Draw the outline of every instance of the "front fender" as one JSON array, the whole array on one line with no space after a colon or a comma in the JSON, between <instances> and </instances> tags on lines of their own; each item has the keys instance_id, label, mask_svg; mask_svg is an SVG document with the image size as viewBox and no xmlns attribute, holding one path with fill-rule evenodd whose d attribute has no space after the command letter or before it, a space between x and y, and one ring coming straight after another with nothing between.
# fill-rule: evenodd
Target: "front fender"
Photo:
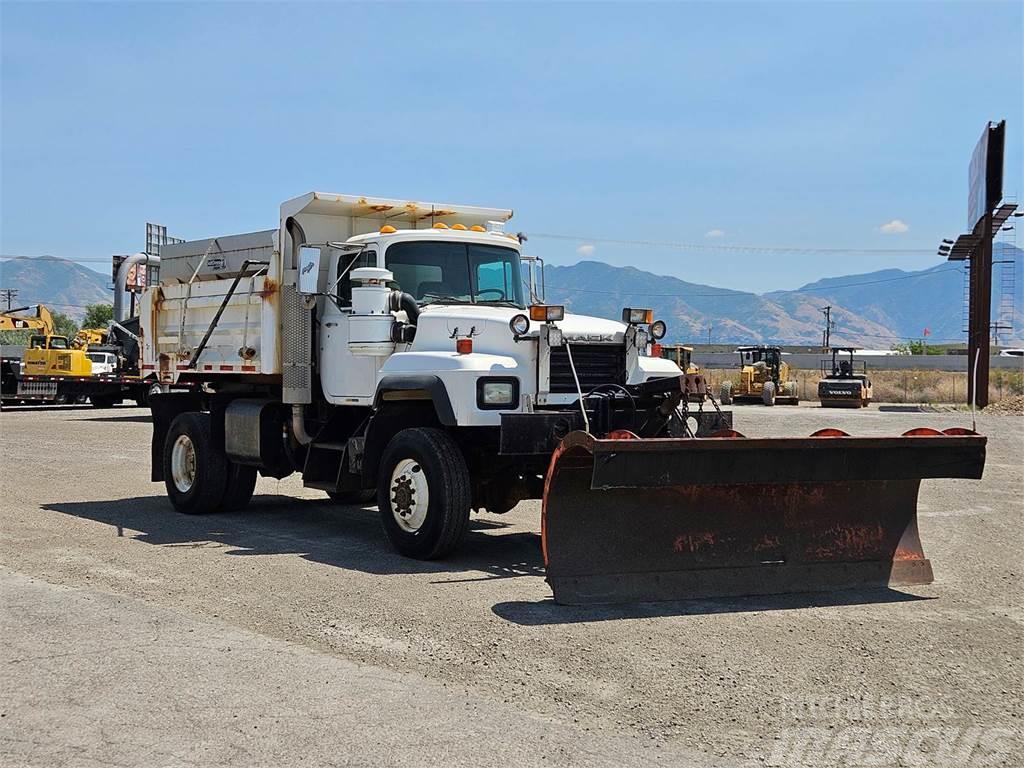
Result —
<instances>
[{"instance_id":1,"label":"front fender","mask_svg":"<svg viewBox=\"0 0 1024 768\"><path fill-rule=\"evenodd\" d=\"M418 390L424 394L420 399L427 399L428 394L435 403L441 423L450 426L499 426L501 412L515 412L520 410L520 403L516 403L505 411L481 410L477 407L477 381L486 376L518 378L520 393L530 393L534 384L515 357L482 353L459 354L452 352L431 351L400 353L391 356L381 370L381 380L378 386L378 399L387 400L387 396L381 397L381 392L390 387L391 392ZM443 416L440 407L442 393L447 412Z\"/></svg>"},{"instance_id":2,"label":"front fender","mask_svg":"<svg viewBox=\"0 0 1024 768\"><path fill-rule=\"evenodd\" d=\"M455 426L458 422L445 384L437 375L414 373L401 374L395 373L384 376L379 382L374 399L374 407L379 408L387 399L428 399L432 402L439 421L443 426ZM422 393L429 397L417 398L409 398L410 394ZM390 398L396 394L401 396Z\"/></svg>"},{"instance_id":3,"label":"front fender","mask_svg":"<svg viewBox=\"0 0 1024 768\"><path fill-rule=\"evenodd\" d=\"M676 377L684 373L673 361L658 357L638 356L637 361L637 368L632 372L628 383L633 384L642 382L652 378L671 377Z\"/></svg>"}]
</instances>

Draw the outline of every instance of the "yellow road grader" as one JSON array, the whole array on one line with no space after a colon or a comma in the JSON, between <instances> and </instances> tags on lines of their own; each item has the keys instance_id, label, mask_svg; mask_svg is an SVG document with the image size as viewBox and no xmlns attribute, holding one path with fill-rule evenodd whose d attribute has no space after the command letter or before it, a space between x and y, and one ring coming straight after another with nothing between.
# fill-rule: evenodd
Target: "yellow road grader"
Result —
<instances>
[{"instance_id":1,"label":"yellow road grader","mask_svg":"<svg viewBox=\"0 0 1024 768\"><path fill-rule=\"evenodd\" d=\"M790 367L782 359L781 349L776 346L741 346L737 350L740 356L740 376L738 386L734 386L732 380L723 381L720 388L720 403L727 405L732 403L759 402L770 407L776 404L797 405L799 400L796 380L790 380Z\"/></svg>"}]
</instances>

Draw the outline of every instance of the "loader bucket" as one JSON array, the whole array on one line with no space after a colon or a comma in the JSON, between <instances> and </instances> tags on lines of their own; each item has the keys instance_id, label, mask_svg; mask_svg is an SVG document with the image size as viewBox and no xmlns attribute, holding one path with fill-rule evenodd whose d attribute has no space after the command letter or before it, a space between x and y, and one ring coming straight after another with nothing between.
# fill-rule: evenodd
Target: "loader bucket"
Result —
<instances>
[{"instance_id":1,"label":"loader bucket","mask_svg":"<svg viewBox=\"0 0 1024 768\"><path fill-rule=\"evenodd\" d=\"M622 431L600 440L585 432L569 433L552 457L545 483L542 524L542 545L547 574L556 602L567 604L607 603L786 593L930 583L934 577L919 540L916 509L920 480L930 478L981 478L984 465L986 438L968 430L917 429L898 437L852 437L831 428L805 438L746 438L730 430L718 437L691 439L642 439Z\"/></svg>"}]
</instances>

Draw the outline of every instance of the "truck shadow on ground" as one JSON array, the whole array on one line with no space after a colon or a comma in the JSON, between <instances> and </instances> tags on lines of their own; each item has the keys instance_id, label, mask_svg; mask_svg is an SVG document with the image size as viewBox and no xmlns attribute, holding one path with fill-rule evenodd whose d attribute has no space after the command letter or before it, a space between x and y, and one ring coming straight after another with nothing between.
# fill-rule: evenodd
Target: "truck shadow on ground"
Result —
<instances>
[{"instance_id":1,"label":"truck shadow on ground","mask_svg":"<svg viewBox=\"0 0 1024 768\"><path fill-rule=\"evenodd\" d=\"M150 415L144 415L103 416L91 418L81 419L79 421L107 423L151 423L152 419Z\"/></svg>"},{"instance_id":2,"label":"truck shadow on ground","mask_svg":"<svg viewBox=\"0 0 1024 768\"><path fill-rule=\"evenodd\" d=\"M108 524L116 536L128 536L142 542L165 547L222 547L231 556L294 555L326 565L380 575L411 574L439 574L436 584L443 585L483 579L544 576L538 533L518 531L506 523L473 517L465 543L458 552L443 561L416 561L393 553L383 532L376 507L340 506L330 502L273 495L257 495L244 512L191 516L174 512L165 497L152 496L93 502L62 502L42 505L42 509Z\"/></svg>"},{"instance_id":3,"label":"truck shadow on ground","mask_svg":"<svg viewBox=\"0 0 1024 768\"><path fill-rule=\"evenodd\" d=\"M640 603L616 605L570 606L556 604L552 598L535 602L515 601L496 603L491 610L502 619L524 626L538 626L589 623L615 620L726 614L871 604L911 602L935 599L901 592L888 588L874 588L828 592Z\"/></svg>"},{"instance_id":4,"label":"truck shadow on ground","mask_svg":"<svg viewBox=\"0 0 1024 768\"><path fill-rule=\"evenodd\" d=\"M440 590L449 585L521 577L544 578L539 534L496 520L474 517L462 549L443 561L416 561L399 556L389 548L375 507L343 506L324 501L265 494L256 496L244 512L193 516L175 513L165 497L150 496L95 502L62 502L42 505L42 509L110 525L112 534L163 547L220 548L229 556L294 555L313 562L376 575L428 574ZM523 627L676 616L692 616L925 600L930 599L885 588L722 599L689 600L621 605L563 606L551 600L502 602L492 605L494 615Z\"/></svg>"}]
</instances>

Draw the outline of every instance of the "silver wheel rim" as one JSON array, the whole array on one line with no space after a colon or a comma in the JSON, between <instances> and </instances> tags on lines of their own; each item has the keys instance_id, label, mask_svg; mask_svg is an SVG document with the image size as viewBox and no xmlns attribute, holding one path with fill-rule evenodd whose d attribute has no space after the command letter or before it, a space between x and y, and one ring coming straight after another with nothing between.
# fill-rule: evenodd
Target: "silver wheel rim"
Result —
<instances>
[{"instance_id":1,"label":"silver wheel rim","mask_svg":"<svg viewBox=\"0 0 1024 768\"><path fill-rule=\"evenodd\" d=\"M148 393L151 397L162 393L162 388L160 384L154 384L149 387Z\"/></svg>"},{"instance_id":2,"label":"silver wheel rim","mask_svg":"<svg viewBox=\"0 0 1024 768\"><path fill-rule=\"evenodd\" d=\"M411 459L405 459L398 462L391 475L389 487L389 499L391 512L398 526L405 532L415 533L420 530L426 519L429 502L429 489L425 473L419 462Z\"/></svg>"},{"instance_id":3,"label":"silver wheel rim","mask_svg":"<svg viewBox=\"0 0 1024 768\"><path fill-rule=\"evenodd\" d=\"M172 446L171 459L171 470L172 480L177 490L182 493L187 493L194 483L196 472L196 461L194 444L187 435L179 435Z\"/></svg>"}]
</instances>

